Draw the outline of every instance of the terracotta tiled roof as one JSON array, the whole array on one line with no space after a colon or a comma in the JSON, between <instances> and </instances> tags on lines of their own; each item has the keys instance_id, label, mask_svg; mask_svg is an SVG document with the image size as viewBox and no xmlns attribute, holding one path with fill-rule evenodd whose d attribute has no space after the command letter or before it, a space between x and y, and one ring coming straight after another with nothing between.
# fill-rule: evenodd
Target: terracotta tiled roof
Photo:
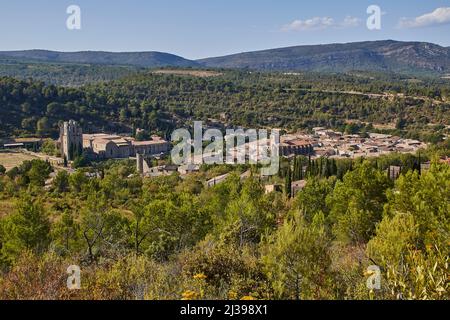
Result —
<instances>
[{"instance_id":1,"label":"terracotta tiled roof","mask_svg":"<svg viewBox=\"0 0 450 320\"><path fill-rule=\"evenodd\" d=\"M311 141L304 140L300 139L294 139L296 140L291 140L283 141L282 143L283 145L294 146L307 146L311 145Z\"/></svg>"},{"instance_id":2,"label":"terracotta tiled roof","mask_svg":"<svg viewBox=\"0 0 450 320\"><path fill-rule=\"evenodd\" d=\"M167 143L166 141L162 140L156 140L158 141L153 140L151 141L134 141L131 143L135 146L141 146L154 145L158 145Z\"/></svg>"},{"instance_id":3,"label":"terracotta tiled roof","mask_svg":"<svg viewBox=\"0 0 450 320\"><path fill-rule=\"evenodd\" d=\"M123 138L117 135L113 135L101 133L97 133L99 134L83 134L83 139L88 140L103 139L108 140L119 139Z\"/></svg>"}]
</instances>

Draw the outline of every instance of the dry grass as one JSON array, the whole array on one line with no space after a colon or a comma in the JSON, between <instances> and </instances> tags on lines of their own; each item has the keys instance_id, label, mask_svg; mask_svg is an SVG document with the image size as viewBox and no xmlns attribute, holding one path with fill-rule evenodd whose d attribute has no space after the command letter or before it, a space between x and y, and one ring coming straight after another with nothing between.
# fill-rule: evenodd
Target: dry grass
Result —
<instances>
[{"instance_id":1,"label":"dry grass","mask_svg":"<svg viewBox=\"0 0 450 320\"><path fill-rule=\"evenodd\" d=\"M202 77L200 78L214 77L222 75L221 73L216 72L212 71L200 70L158 70L153 72L155 74L163 74L174 75L187 76Z\"/></svg>"},{"instance_id":2,"label":"dry grass","mask_svg":"<svg viewBox=\"0 0 450 320\"><path fill-rule=\"evenodd\" d=\"M14 202L11 200L0 200L0 218L2 218L6 216L14 211Z\"/></svg>"},{"instance_id":3,"label":"dry grass","mask_svg":"<svg viewBox=\"0 0 450 320\"><path fill-rule=\"evenodd\" d=\"M386 130L392 130L396 129L396 124L394 123L384 123L386 124L378 123L372 123L372 124L375 129ZM348 124L352 124L367 125L370 123L368 122L364 122L357 120L346 120L345 123Z\"/></svg>"},{"instance_id":4,"label":"dry grass","mask_svg":"<svg viewBox=\"0 0 450 320\"><path fill-rule=\"evenodd\" d=\"M384 130L392 130L396 129L396 125L395 123L385 124L378 124L374 123L373 126L375 129Z\"/></svg>"},{"instance_id":5,"label":"dry grass","mask_svg":"<svg viewBox=\"0 0 450 320\"><path fill-rule=\"evenodd\" d=\"M21 165L24 161L29 160L37 159L36 157L26 154L18 152L0 152L0 164L4 166L7 170L9 170L17 166Z\"/></svg>"}]
</instances>

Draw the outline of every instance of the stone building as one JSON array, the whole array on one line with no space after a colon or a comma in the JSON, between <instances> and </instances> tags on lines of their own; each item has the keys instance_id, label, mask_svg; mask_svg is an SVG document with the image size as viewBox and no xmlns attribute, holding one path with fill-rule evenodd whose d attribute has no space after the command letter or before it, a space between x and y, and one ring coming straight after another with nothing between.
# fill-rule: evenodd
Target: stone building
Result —
<instances>
[{"instance_id":1,"label":"stone building","mask_svg":"<svg viewBox=\"0 0 450 320\"><path fill-rule=\"evenodd\" d=\"M33 151L37 151L42 146L43 140L42 138L9 138L4 140L0 140L0 149L25 149Z\"/></svg>"},{"instance_id":2,"label":"stone building","mask_svg":"<svg viewBox=\"0 0 450 320\"><path fill-rule=\"evenodd\" d=\"M198 172L200 171L200 165L192 164L185 164L187 165L183 165L178 168L178 172L182 175L185 175Z\"/></svg>"},{"instance_id":3,"label":"stone building","mask_svg":"<svg viewBox=\"0 0 450 320\"><path fill-rule=\"evenodd\" d=\"M170 148L170 144L165 140L155 136L153 136L151 141L137 141L130 137L124 137L116 135L102 134L87 134L83 136L83 147L94 157L98 159L110 159L135 157L138 154L148 156L154 156L167 153Z\"/></svg>"},{"instance_id":4,"label":"stone building","mask_svg":"<svg viewBox=\"0 0 450 320\"><path fill-rule=\"evenodd\" d=\"M122 137L116 135L102 134L84 134L83 137L83 145L84 149L88 151L91 156L100 159L127 158L131 156L132 152L132 147L130 141Z\"/></svg>"},{"instance_id":5,"label":"stone building","mask_svg":"<svg viewBox=\"0 0 450 320\"><path fill-rule=\"evenodd\" d=\"M265 194L268 194L276 192L283 192L283 186L280 184L268 184L270 185L265 185Z\"/></svg>"},{"instance_id":6,"label":"stone building","mask_svg":"<svg viewBox=\"0 0 450 320\"><path fill-rule=\"evenodd\" d=\"M138 154L149 155L153 155L164 154L168 152L170 148L170 144L166 141L160 137L156 136L151 136L152 140L148 141L132 141L132 153L133 155Z\"/></svg>"},{"instance_id":7,"label":"stone building","mask_svg":"<svg viewBox=\"0 0 450 320\"><path fill-rule=\"evenodd\" d=\"M284 136L281 140L280 147L280 155L282 156L303 155L307 156L313 154L314 152L314 148L312 142L307 140L299 139L294 139L284 138Z\"/></svg>"},{"instance_id":8,"label":"stone building","mask_svg":"<svg viewBox=\"0 0 450 320\"><path fill-rule=\"evenodd\" d=\"M82 130L78 123L73 120L63 123L60 127L60 136L59 140L60 152L63 158L65 158L69 161L73 161L77 155L81 154L83 150L83 137Z\"/></svg>"},{"instance_id":9,"label":"stone building","mask_svg":"<svg viewBox=\"0 0 450 320\"><path fill-rule=\"evenodd\" d=\"M93 160L118 159L123 159L136 156L136 154L141 154L147 156L156 156L167 153L170 149L170 143L157 136L152 136L152 140L148 141L137 141L131 137L112 134L101 133L89 134L83 134L81 128L76 121L71 120L63 123L60 127L60 132L59 145L62 157L64 157L69 161L73 161L76 157L84 152Z\"/></svg>"},{"instance_id":10,"label":"stone building","mask_svg":"<svg viewBox=\"0 0 450 320\"><path fill-rule=\"evenodd\" d=\"M141 154L137 153L136 155L137 165L137 171L140 175L144 175L150 172L150 168L145 160L144 156Z\"/></svg>"},{"instance_id":11,"label":"stone building","mask_svg":"<svg viewBox=\"0 0 450 320\"><path fill-rule=\"evenodd\" d=\"M401 166L389 166L388 170L388 177L392 180L397 180L401 174L402 168Z\"/></svg>"}]
</instances>

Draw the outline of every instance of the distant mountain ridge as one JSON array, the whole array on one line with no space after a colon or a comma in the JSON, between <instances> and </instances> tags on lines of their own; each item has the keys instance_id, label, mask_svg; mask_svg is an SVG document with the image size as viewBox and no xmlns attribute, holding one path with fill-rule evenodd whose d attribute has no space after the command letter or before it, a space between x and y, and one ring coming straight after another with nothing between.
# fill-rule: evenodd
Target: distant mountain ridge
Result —
<instances>
[{"instance_id":1,"label":"distant mountain ridge","mask_svg":"<svg viewBox=\"0 0 450 320\"><path fill-rule=\"evenodd\" d=\"M357 70L366 71L384 71L406 73L428 72L437 73L450 72L450 48L443 47L435 44L419 42L402 42L390 40L385 41L361 42L354 43L299 46L243 53L220 57L203 59L197 62L207 67L224 68L244 68L269 71L310 71L333 72L345 72Z\"/></svg>"},{"instance_id":2,"label":"distant mountain ridge","mask_svg":"<svg viewBox=\"0 0 450 320\"><path fill-rule=\"evenodd\" d=\"M6 51L0 52L0 68L4 59L27 60L52 63L76 63L112 65L124 65L153 68L158 67L183 67L206 68L245 69L260 71L277 71L286 72L305 71L328 72L337 73L355 71L388 72L413 74L422 73L443 74L450 73L450 47L443 47L435 44L422 42L403 42L391 40L359 42L352 43L298 46L242 53L225 56L209 58L193 61L173 54L158 52L123 52L119 53L96 51L68 52L59 52L43 50L13 51Z\"/></svg>"},{"instance_id":3,"label":"distant mountain ridge","mask_svg":"<svg viewBox=\"0 0 450 320\"><path fill-rule=\"evenodd\" d=\"M28 50L24 51L6 51L0 52L0 58L4 58L23 59L53 63L80 63L93 64L116 65L128 65L140 67L163 67L167 66L186 67L198 67L199 65L194 61L188 60L173 54L158 52L117 52L91 51L69 52L60 52L44 50Z\"/></svg>"}]
</instances>

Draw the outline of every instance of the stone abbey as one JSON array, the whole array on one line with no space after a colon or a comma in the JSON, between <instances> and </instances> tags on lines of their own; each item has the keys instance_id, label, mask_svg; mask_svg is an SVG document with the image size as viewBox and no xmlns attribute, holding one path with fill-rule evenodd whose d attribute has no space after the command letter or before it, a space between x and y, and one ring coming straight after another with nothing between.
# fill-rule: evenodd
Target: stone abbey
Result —
<instances>
[{"instance_id":1,"label":"stone abbey","mask_svg":"<svg viewBox=\"0 0 450 320\"><path fill-rule=\"evenodd\" d=\"M138 154L148 156L154 156L164 154L168 152L170 148L170 144L165 140L157 136L152 136L152 140L144 141L138 141L132 137L105 133L83 134L80 125L75 121L71 120L62 124L60 128L60 133L59 144L61 155L69 161L73 161L76 156L83 153L87 154L89 158L94 160L119 159L134 157Z\"/></svg>"}]
</instances>

